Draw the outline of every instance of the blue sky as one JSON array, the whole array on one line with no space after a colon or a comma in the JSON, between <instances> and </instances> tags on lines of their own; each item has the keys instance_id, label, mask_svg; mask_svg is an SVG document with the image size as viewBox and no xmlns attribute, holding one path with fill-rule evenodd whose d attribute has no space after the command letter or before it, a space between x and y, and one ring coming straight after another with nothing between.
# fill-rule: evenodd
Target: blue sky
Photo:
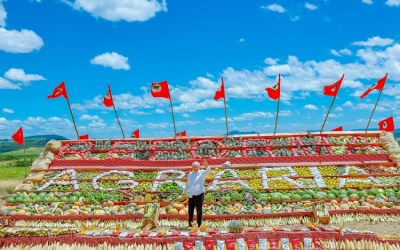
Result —
<instances>
[{"instance_id":1,"label":"blue sky","mask_svg":"<svg viewBox=\"0 0 400 250\"><path fill-rule=\"evenodd\" d=\"M101 102L109 82L113 91L114 101L126 134L139 128L143 137L174 136L168 99L152 98L149 92L151 81L168 80L174 105L177 131L187 130L188 135L222 135L225 131L223 101L213 101L213 95L220 85L221 76L225 79L230 130L253 131L271 134L275 121L276 101L269 100L264 89L275 84L277 74L282 73L282 97L278 132L298 132L320 129L332 98L322 95L322 87L338 80L342 74L346 74L339 94L325 128L329 130L341 125L346 129L365 128L378 94L376 90L366 98L360 99L360 95L378 79L389 73L388 81L370 126L375 129L379 120L394 115L396 124L400 124L399 112L400 104L398 83L400 79L400 0L356 0L294 1L282 0L246 1L232 0L228 1L82 0L0 0L0 138L9 138L22 124L26 136L53 133L71 138L75 136L66 102L63 98L49 100L46 98L60 82L65 81L79 132L97 138L117 138L121 134L112 109L104 107Z\"/></svg>"}]
</instances>

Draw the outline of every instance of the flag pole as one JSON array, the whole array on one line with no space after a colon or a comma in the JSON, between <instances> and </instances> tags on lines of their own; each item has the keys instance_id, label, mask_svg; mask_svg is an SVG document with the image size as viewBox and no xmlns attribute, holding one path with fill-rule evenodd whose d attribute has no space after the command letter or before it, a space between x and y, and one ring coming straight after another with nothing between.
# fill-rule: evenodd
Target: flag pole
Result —
<instances>
[{"instance_id":1,"label":"flag pole","mask_svg":"<svg viewBox=\"0 0 400 250\"><path fill-rule=\"evenodd\" d=\"M176 127L175 123L174 114L172 102L171 97L169 98L171 111L172 113L172 117L174 128L174 136L176 136Z\"/></svg>"},{"instance_id":2,"label":"flag pole","mask_svg":"<svg viewBox=\"0 0 400 250\"><path fill-rule=\"evenodd\" d=\"M381 90L379 95L378 97L375 105L368 121L368 122L365 132L366 134L368 131L368 127L369 129L370 122L372 118L376 108L381 96L382 92L382 90Z\"/></svg>"},{"instance_id":3,"label":"flag pole","mask_svg":"<svg viewBox=\"0 0 400 250\"><path fill-rule=\"evenodd\" d=\"M125 139L125 135L121 124L118 116L117 111L115 107L114 102L113 103L113 107L116 117L117 120L121 130L123 137L123 139Z\"/></svg>"},{"instance_id":4,"label":"flag pole","mask_svg":"<svg viewBox=\"0 0 400 250\"><path fill-rule=\"evenodd\" d=\"M327 120L331 110L335 101L337 95L335 95L332 101L326 116L324 120L323 124L321 128L320 133L322 133Z\"/></svg>"},{"instance_id":5,"label":"flag pole","mask_svg":"<svg viewBox=\"0 0 400 250\"><path fill-rule=\"evenodd\" d=\"M76 133L78 139L79 141L79 135L76 125L74 117L72 111L70 103L68 98L66 98L68 106L72 119Z\"/></svg>"},{"instance_id":6,"label":"flag pole","mask_svg":"<svg viewBox=\"0 0 400 250\"><path fill-rule=\"evenodd\" d=\"M227 137L229 135L228 122L228 118L226 104L226 98L224 95L224 108L225 112L226 124L226 133Z\"/></svg>"},{"instance_id":7,"label":"flag pole","mask_svg":"<svg viewBox=\"0 0 400 250\"><path fill-rule=\"evenodd\" d=\"M25 178L27 178L27 171L26 156L26 146L25 139L23 145L24 160L24 164Z\"/></svg>"},{"instance_id":8,"label":"flag pole","mask_svg":"<svg viewBox=\"0 0 400 250\"><path fill-rule=\"evenodd\" d=\"M274 129L274 133L273 135L277 134L276 133L277 126L278 122L279 111L280 105L280 96L278 99L277 107L276 116L276 120Z\"/></svg>"}]
</instances>

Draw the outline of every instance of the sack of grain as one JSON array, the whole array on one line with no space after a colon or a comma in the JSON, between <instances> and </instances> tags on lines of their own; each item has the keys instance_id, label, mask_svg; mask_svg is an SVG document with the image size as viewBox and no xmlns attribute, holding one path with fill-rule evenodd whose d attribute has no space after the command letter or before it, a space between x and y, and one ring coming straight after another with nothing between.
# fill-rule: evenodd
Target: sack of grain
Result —
<instances>
[{"instance_id":1,"label":"sack of grain","mask_svg":"<svg viewBox=\"0 0 400 250\"><path fill-rule=\"evenodd\" d=\"M45 149L46 150L53 151L57 151L61 149L62 146L60 141L55 140L51 140L46 144Z\"/></svg>"},{"instance_id":2,"label":"sack of grain","mask_svg":"<svg viewBox=\"0 0 400 250\"><path fill-rule=\"evenodd\" d=\"M13 192L15 193L20 192L28 192L32 191L34 186L32 182L28 182L28 184L21 184L16 186Z\"/></svg>"},{"instance_id":3,"label":"sack of grain","mask_svg":"<svg viewBox=\"0 0 400 250\"><path fill-rule=\"evenodd\" d=\"M34 181L32 180L38 181L42 181L44 178L44 173L31 173L24 181L24 183L28 183L30 181Z\"/></svg>"},{"instance_id":4,"label":"sack of grain","mask_svg":"<svg viewBox=\"0 0 400 250\"><path fill-rule=\"evenodd\" d=\"M46 158L43 159L39 158L35 160L32 165L32 170L47 170L49 166L49 165L51 162L52 161Z\"/></svg>"}]
</instances>

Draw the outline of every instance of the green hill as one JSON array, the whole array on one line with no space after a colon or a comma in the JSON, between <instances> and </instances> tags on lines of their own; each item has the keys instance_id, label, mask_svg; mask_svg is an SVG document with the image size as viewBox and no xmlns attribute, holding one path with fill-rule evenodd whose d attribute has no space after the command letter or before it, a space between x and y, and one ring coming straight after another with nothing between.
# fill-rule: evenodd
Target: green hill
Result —
<instances>
[{"instance_id":1,"label":"green hill","mask_svg":"<svg viewBox=\"0 0 400 250\"><path fill-rule=\"evenodd\" d=\"M49 140L53 139L58 140L68 140L65 137L57 135L34 135L36 136L31 136L25 137L25 140L26 148L43 148ZM0 140L0 153L22 150L24 149L22 145L18 145L17 143L12 140ZM21 151L22 153L23 155L23 151Z\"/></svg>"}]
</instances>

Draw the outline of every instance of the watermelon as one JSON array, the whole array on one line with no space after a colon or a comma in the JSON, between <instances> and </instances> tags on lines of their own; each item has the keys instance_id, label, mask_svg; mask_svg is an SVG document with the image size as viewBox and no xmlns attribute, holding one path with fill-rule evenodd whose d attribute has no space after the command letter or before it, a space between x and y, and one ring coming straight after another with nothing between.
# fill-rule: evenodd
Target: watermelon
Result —
<instances>
[{"instance_id":1,"label":"watermelon","mask_svg":"<svg viewBox=\"0 0 400 250\"><path fill-rule=\"evenodd\" d=\"M326 194L324 192L320 191L318 192L314 195L315 200L316 199L325 199L326 198Z\"/></svg>"},{"instance_id":2,"label":"watermelon","mask_svg":"<svg viewBox=\"0 0 400 250\"><path fill-rule=\"evenodd\" d=\"M279 193L273 193L269 194L269 200L275 202L276 202L280 201L281 197Z\"/></svg>"},{"instance_id":3,"label":"watermelon","mask_svg":"<svg viewBox=\"0 0 400 250\"><path fill-rule=\"evenodd\" d=\"M24 197L20 196L16 197L15 201L18 203L20 203L24 202Z\"/></svg>"},{"instance_id":4,"label":"watermelon","mask_svg":"<svg viewBox=\"0 0 400 250\"><path fill-rule=\"evenodd\" d=\"M69 200L67 196L62 196L59 200L62 202L68 202L68 200Z\"/></svg>"},{"instance_id":5,"label":"watermelon","mask_svg":"<svg viewBox=\"0 0 400 250\"><path fill-rule=\"evenodd\" d=\"M291 197L292 200L301 200L302 198L303 197L299 194L292 194Z\"/></svg>"},{"instance_id":6,"label":"watermelon","mask_svg":"<svg viewBox=\"0 0 400 250\"><path fill-rule=\"evenodd\" d=\"M284 194L280 196L280 199L283 200L291 200L291 197L289 195L285 194Z\"/></svg>"},{"instance_id":7,"label":"watermelon","mask_svg":"<svg viewBox=\"0 0 400 250\"><path fill-rule=\"evenodd\" d=\"M38 195L35 193L30 193L28 196L32 199L36 197Z\"/></svg>"},{"instance_id":8,"label":"watermelon","mask_svg":"<svg viewBox=\"0 0 400 250\"><path fill-rule=\"evenodd\" d=\"M335 199L336 197L334 193L333 192L329 192L328 194L327 192L326 198L329 199Z\"/></svg>"},{"instance_id":9,"label":"watermelon","mask_svg":"<svg viewBox=\"0 0 400 250\"><path fill-rule=\"evenodd\" d=\"M38 203L43 201L43 197L39 195L40 196L36 196L34 199L35 202L39 202Z\"/></svg>"},{"instance_id":10,"label":"watermelon","mask_svg":"<svg viewBox=\"0 0 400 250\"><path fill-rule=\"evenodd\" d=\"M51 200L52 199L48 196L46 196L42 198L43 202L50 202Z\"/></svg>"},{"instance_id":11,"label":"watermelon","mask_svg":"<svg viewBox=\"0 0 400 250\"><path fill-rule=\"evenodd\" d=\"M70 196L69 198L69 202L74 202L78 201L78 197L76 196Z\"/></svg>"},{"instance_id":12,"label":"watermelon","mask_svg":"<svg viewBox=\"0 0 400 250\"><path fill-rule=\"evenodd\" d=\"M81 192L75 191L77 192L73 192L72 195L79 198L79 197L83 196L81 194Z\"/></svg>"},{"instance_id":13,"label":"watermelon","mask_svg":"<svg viewBox=\"0 0 400 250\"><path fill-rule=\"evenodd\" d=\"M55 196L53 197L51 197L51 201L54 202L59 202L59 198Z\"/></svg>"},{"instance_id":14,"label":"watermelon","mask_svg":"<svg viewBox=\"0 0 400 250\"><path fill-rule=\"evenodd\" d=\"M341 193L343 194L339 194L338 198L343 198L341 199L345 198L348 198L347 194Z\"/></svg>"},{"instance_id":15,"label":"watermelon","mask_svg":"<svg viewBox=\"0 0 400 250\"><path fill-rule=\"evenodd\" d=\"M349 198L359 199L359 195L355 193L351 193L353 194L350 194Z\"/></svg>"},{"instance_id":16,"label":"watermelon","mask_svg":"<svg viewBox=\"0 0 400 250\"><path fill-rule=\"evenodd\" d=\"M359 197L364 197L368 196L368 194L366 190L362 190L358 192Z\"/></svg>"},{"instance_id":17,"label":"watermelon","mask_svg":"<svg viewBox=\"0 0 400 250\"><path fill-rule=\"evenodd\" d=\"M12 196L9 196L6 200L7 203L16 203L16 199Z\"/></svg>"},{"instance_id":18,"label":"watermelon","mask_svg":"<svg viewBox=\"0 0 400 250\"><path fill-rule=\"evenodd\" d=\"M303 200L309 200L314 198L309 194L304 194L302 197Z\"/></svg>"},{"instance_id":19,"label":"watermelon","mask_svg":"<svg viewBox=\"0 0 400 250\"><path fill-rule=\"evenodd\" d=\"M43 197L47 196L47 192L43 192L39 193L40 198L41 197Z\"/></svg>"}]
</instances>

